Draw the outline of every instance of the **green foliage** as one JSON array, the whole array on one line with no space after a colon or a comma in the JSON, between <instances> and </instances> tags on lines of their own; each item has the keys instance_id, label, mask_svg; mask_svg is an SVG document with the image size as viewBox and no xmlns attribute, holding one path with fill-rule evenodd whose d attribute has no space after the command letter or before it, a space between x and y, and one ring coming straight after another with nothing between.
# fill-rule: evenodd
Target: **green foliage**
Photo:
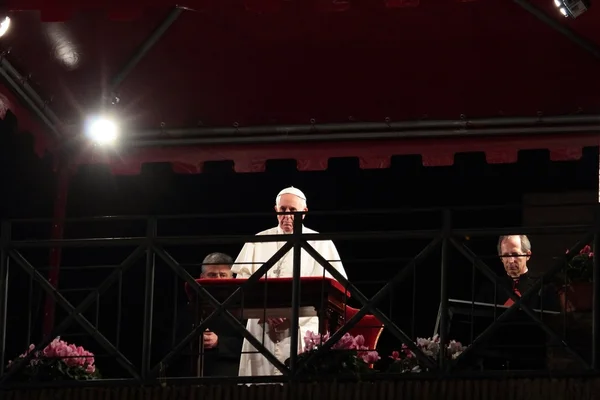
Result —
<instances>
[{"instance_id":1,"label":"green foliage","mask_svg":"<svg viewBox=\"0 0 600 400\"><path fill-rule=\"evenodd\" d=\"M361 374L374 372L358 355L357 350L343 350L330 350L324 353L318 355L313 359L310 362L302 372L302 376L313 377L321 375L356 374ZM298 363L303 363L310 357L317 353L316 349L299 354L298 359ZM284 362L289 368L289 358Z\"/></svg>"},{"instance_id":2,"label":"green foliage","mask_svg":"<svg viewBox=\"0 0 600 400\"><path fill-rule=\"evenodd\" d=\"M572 258L565 269L565 275L567 284L578 282L591 282L593 277L593 263L594 255L589 245L586 245L579 254Z\"/></svg>"},{"instance_id":3,"label":"green foliage","mask_svg":"<svg viewBox=\"0 0 600 400\"><path fill-rule=\"evenodd\" d=\"M97 367L93 373L87 372L85 368L79 366L75 367L69 367L65 362L60 359L44 359L27 365L19 369L14 376L16 381L25 382L48 382L53 381L92 380L101 378L100 374ZM16 368L14 364L9 368Z\"/></svg>"}]
</instances>

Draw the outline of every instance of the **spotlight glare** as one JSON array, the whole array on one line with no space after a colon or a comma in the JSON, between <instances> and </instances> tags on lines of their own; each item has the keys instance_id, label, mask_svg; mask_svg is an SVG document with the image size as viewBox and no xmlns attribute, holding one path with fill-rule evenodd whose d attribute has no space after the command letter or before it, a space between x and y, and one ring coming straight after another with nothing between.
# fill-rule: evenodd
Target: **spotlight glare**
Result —
<instances>
[{"instance_id":1,"label":"spotlight glare","mask_svg":"<svg viewBox=\"0 0 600 400\"><path fill-rule=\"evenodd\" d=\"M555 5L563 16L567 17L576 18L587 11L590 6L590 0L554 0Z\"/></svg>"},{"instance_id":2,"label":"spotlight glare","mask_svg":"<svg viewBox=\"0 0 600 400\"><path fill-rule=\"evenodd\" d=\"M93 141L99 144L111 144L115 142L118 136L118 128L115 122L109 119L100 117L94 119L90 121L87 127L87 136Z\"/></svg>"},{"instance_id":3,"label":"spotlight glare","mask_svg":"<svg viewBox=\"0 0 600 400\"><path fill-rule=\"evenodd\" d=\"M7 15L2 21L0 24L0 37L4 36L8 30L10 26L11 21L9 17Z\"/></svg>"}]
</instances>

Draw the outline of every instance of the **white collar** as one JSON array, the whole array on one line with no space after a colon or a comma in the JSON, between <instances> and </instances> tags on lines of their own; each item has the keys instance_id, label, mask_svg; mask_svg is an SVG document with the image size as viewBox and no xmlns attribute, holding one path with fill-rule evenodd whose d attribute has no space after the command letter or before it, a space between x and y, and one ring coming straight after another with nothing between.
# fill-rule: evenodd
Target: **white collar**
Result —
<instances>
[{"instance_id":1,"label":"white collar","mask_svg":"<svg viewBox=\"0 0 600 400\"><path fill-rule=\"evenodd\" d=\"M277 234L282 235L290 235L294 233L287 233L283 231L279 225L277 225L276 230L277 230ZM302 232L304 232L305 228L303 224L302 227Z\"/></svg>"},{"instance_id":2,"label":"white collar","mask_svg":"<svg viewBox=\"0 0 600 400\"><path fill-rule=\"evenodd\" d=\"M511 279L515 280L513 279L518 279L522 276L528 273L528 268L526 267L524 272L518 277L517 278L513 278L513 277L507 274L507 277L508 275Z\"/></svg>"}]
</instances>

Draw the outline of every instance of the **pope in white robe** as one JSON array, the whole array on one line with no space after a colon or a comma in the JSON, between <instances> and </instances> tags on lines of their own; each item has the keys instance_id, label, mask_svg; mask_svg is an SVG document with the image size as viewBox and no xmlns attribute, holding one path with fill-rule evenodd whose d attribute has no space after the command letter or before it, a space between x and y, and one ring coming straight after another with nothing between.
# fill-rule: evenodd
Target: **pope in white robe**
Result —
<instances>
[{"instance_id":1,"label":"pope in white robe","mask_svg":"<svg viewBox=\"0 0 600 400\"><path fill-rule=\"evenodd\" d=\"M291 340L288 321L281 324L285 329L279 329L257 319L248 319L247 328L277 359L283 363L290 357ZM248 278L276 253L286 242L256 242L245 244L232 267L232 271L237 274L237 278ZM244 340L240 362L239 376L258 376L281 375L280 371L274 366L246 340ZM307 211L306 196L298 189L291 187L281 191L276 198L275 211L282 212ZM331 240L325 241L308 241L311 246L345 277L347 277L336 248ZM293 250L289 250L267 273L267 278L293 277ZM301 277L318 276L333 277L316 261L302 248L301 257ZM261 232L256 235L270 235L293 234L293 215L278 215L279 226ZM319 327L318 317L301 317L299 321L299 331L297 347L300 353L303 346L303 339L307 331L317 332ZM314 231L303 226L303 233L318 233ZM279 321L270 321L276 325Z\"/></svg>"}]
</instances>

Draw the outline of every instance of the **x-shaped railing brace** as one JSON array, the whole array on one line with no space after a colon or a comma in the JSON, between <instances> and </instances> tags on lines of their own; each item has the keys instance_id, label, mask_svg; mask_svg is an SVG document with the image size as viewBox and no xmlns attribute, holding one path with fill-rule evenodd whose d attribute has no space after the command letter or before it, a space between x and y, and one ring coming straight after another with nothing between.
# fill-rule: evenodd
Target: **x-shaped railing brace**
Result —
<instances>
[{"instance_id":1,"label":"x-shaped railing brace","mask_svg":"<svg viewBox=\"0 0 600 400\"><path fill-rule=\"evenodd\" d=\"M411 350L421 362L429 368L436 368L437 364L429 357L422 352L410 337L406 334L386 315L378 309L376 307L386 295L392 291L393 287L405 279L413 270L417 262L421 260L431 253L441 242L443 238L439 237L434 239L402 269L381 289L370 300L363 294L338 271L306 241L302 241L302 246L307 252L311 256L328 272L350 292L352 296L364 306L336 332L310 357L304 361L298 369L298 373L315 358L318 357L328 350L344 335L350 331L368 312L372 312L384 325L389 330Z\"/></svg>"},{"instance_id":2,"label":"x-shaped railing brace","mask_svg":"<svg viewBox=\"0 0 600 400\"><path fill-rule=\"evenodd\" d=\"M477 348L492 334L498 329L500 325L520 308L541 327L548 335L557 340L580 361L587 364L578 353L571 349L558 334L557 334L549 327L527 306L523 302L527 300L535 293L541 289L544 281L553 276L564 266L564 262L569 260L581 251L585 245L593 239L594 233L588 233L584 238L573 246L565 256L565 259L557 261L553 267L549 270L524 293L520 297L504 287L499 287L515 302L500 317L474 340L472 344L453 361L453 367ZM493 282L496 282L496 276L493 271L470 250L466 246L459 243L453 238L450 238L451 243L485 275L489 279Z\"/></svg>"},{"instance_id":3,"label":"x-shaped railing brace","mask_svg":"<svg viewBox=\"0 0 600 400\"><path fill-rule=\"evenodd\" d=\"M46 347L51 341L68 327L75 319L83 328L90 335L112 356L136 379L141 379L134 365L104 336L98 331L96 327L82 315L96 300L97 296L109 289L118 279L120 274L129 269L144 254L145 246L139 246L121 263L120 268L112 272L100 285L95 292L90 293L76 308L42 275L23 257L19 251L13 249L9 251L9 256L34 280L62 307L68 312L68 316L55 328L51 334L40 343L25 357L15 362L0 380L0 385L26 365L36 352Z\"/></svg>"},{"instance_id":4,"label":"x-shaped railing brace","mask_svg":"<svg viewBox=\"0 0 600 400\"><path fill-rule=\"evenodd\" d=\"M228 324L241 334L269 361L285 375L289 375L289 369L282 363L231 314L226 308L229 305L241 294L243 294L243 290L253 285L262 277L289 251L293 248L293 242L290 241L285 243L280 249L240 286L222 303L217 300L204 288L172 257L163 249L157 245L154 249L155 253L179 276L183 279L201 296L208 301L215 310L199 324L169 353L152 369L149 375L155 377L159 375L162 363L166 364L194 339L198 338L201 333L213 319L222 314L224 315Z\"/></svg>"}]
</instances>

